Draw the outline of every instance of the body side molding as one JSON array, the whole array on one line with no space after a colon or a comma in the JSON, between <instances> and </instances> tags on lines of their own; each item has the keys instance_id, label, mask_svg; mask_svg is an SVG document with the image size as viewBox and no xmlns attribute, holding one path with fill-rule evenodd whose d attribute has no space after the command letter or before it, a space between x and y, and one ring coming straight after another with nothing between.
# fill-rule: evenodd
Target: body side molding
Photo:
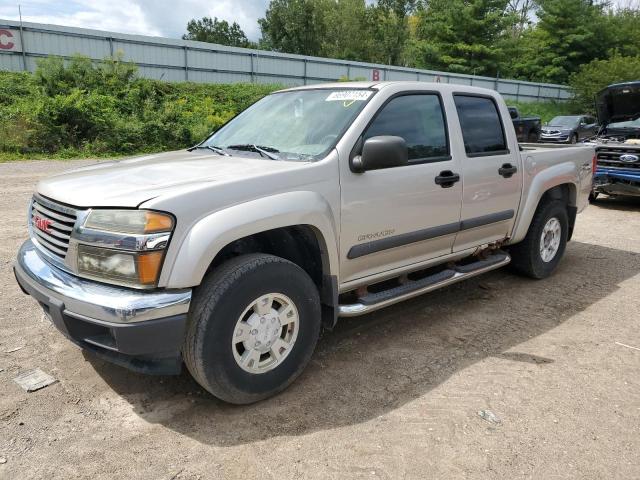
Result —
<instances>
[{"instance_id":1,"label":"body side molding","mask_svg":"<svg viewBox=\"0 0 640 480\"><path fill-rule=\"evenodd\" d=\"M448 235L462 231L510 219L515 215L514 210L507 210L498 212L457 222L401 234L352 246L348 252L347 259L354 259L374 253L442 236Z\"/></svg>"}]
</instances>

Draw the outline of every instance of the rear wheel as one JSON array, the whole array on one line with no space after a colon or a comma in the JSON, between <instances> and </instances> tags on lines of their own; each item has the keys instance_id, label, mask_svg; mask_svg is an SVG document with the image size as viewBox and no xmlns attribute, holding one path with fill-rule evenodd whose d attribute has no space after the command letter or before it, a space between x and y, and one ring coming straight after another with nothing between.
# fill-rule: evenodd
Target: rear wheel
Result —
<instances>
[{"instance_id":1,"label":"rear wheel","mask_svg":"<svg viewBox=\"0 0 640 480\"><path fill-rule=\"evenodd\" d=\"M247 404L272 396L287 387L303 370L309 361L316 345L320 329L320 304L317 288L306 272L296 265L279 257L261 254L252 254L238 257L223 264L207 277L194 296L183 354L186 366L198 383L215 396L230 403Z\"/></svg>"},{"instance_id":2,"label":"rear wheel","mask_svg":"<svg viewBox=\"0 0 640 480\"><path fill-rule=\"evenodd\" d=\"M535 213L525 239L520 243L511 247L510 252L512 259L511 265L514 270L531 278L540 279L548 277L555 270L565 251L568 235L568 217L566 205L563 201L551 200L541 204Z\"/></svg>"}]
</instances>

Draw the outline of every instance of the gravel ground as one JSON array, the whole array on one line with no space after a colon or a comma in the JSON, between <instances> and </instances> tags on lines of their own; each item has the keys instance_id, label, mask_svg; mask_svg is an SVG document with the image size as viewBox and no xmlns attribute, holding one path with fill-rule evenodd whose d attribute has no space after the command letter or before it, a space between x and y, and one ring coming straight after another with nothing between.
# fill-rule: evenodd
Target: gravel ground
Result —
<instances>
[{"instance_id":1,"label":"gravel ground","mask_svg":"<svg viewBox=\"0 0 640 480\"><path fill-rule=\"evenodd\" d=\"M150 377L134 374L83 354L49 325L34 300L20 293L10 267L20 243L26 238L25 207L37 179L83 162L23 162L0 164L0 206L3 240L0 245L0 479L78 478L203 479L214 478L538 478L640 478L640 202L603 199L579 216L575 235L555 276L541 282L522 279L503 269L361 318L342 321L336 330L323 336L310 366L293 386L277 397L248 407L228 406L208 396L187 374L177 377ZM38 366L59 381L37 392L26 393L12 381L18 374Z\"/></svg>"}]
</instances>

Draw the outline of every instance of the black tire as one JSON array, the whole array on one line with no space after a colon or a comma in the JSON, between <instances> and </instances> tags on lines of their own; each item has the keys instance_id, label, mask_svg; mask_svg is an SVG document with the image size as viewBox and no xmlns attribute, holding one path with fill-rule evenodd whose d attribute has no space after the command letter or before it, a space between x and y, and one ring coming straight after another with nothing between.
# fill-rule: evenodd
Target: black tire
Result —
<instances>
[{"instance_id":1,"label":"black tire","mask_svg":"<svg viewBox=\"0 0 640 480\"><path fill-rule=\"evenodd\" d=\"M511 267L516 272L535 279L542 279L548 277L555 270L565 251L568 235L568 216L566 203L559 200L544 201L539 205L533 218L526 236L522 242L512 246L509 250L512 258ZM559 221L561 230L560 235L560 243L554 257L548 262L543 261L540 251L540 243L543 230L548 221L554 217Z\"/></svg>"},{"instance_id":2,"label":"black tire","mask_svg":"<svg viewBox=\"0 0 640 480\"><path fill-rule=\"evenodd\" d=\"M321 313L318 290L306 272L296 265L286 260L275 256L262 254L251 254L240 256L225 262L206 277L194 296L183 351L183 357L189 371L200 385L219 399L236 404L248 404L264 399L281 391L291 384L307 365L313 353L320 333ZM250 373L241 368L234 357L232 338L236 324L243 312L256 298L271 293L282 293L292 300L299 313L298 334L289 353L277 367L263 373Z\"/></svg>"},{"instance_id":3,"label":"black tire","mask_svg":"<svg viewBox=\"0 0 640 480\"><path fill-rule=\"evenodd\" d=\"M573 134L570 141L571 144L577 144L578 140L578 134Z\"/></svg>"},{"instance_id":4,"label":"black tire","mask_svg":"<svg viewBox=\"0 0 640 480\"><path fill-rule=\"evenodd\" d=\"M599 195L599 192L593 191L592 191L589 196L588 198L590 203L594 203L597 199Z\"/></svg>"}]
</instances>

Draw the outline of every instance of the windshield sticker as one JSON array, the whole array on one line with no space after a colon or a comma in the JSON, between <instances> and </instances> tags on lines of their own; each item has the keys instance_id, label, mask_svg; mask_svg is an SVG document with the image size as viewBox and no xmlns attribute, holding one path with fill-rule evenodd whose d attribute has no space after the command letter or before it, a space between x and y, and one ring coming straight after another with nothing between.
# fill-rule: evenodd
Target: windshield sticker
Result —
<instances>
[{"instance_id":1,"label":"windshield sticker","mask_svg":"<svg viewBox=\"0 0 640 480\"><path fill-rule=\"evenodd\" d=\"M327 97L325 101L341 101L345 102L365 101L370 97L373 92L366 90L352 90L350 91L343 91L333 92Z\"/></svg>"}]
</instances>

